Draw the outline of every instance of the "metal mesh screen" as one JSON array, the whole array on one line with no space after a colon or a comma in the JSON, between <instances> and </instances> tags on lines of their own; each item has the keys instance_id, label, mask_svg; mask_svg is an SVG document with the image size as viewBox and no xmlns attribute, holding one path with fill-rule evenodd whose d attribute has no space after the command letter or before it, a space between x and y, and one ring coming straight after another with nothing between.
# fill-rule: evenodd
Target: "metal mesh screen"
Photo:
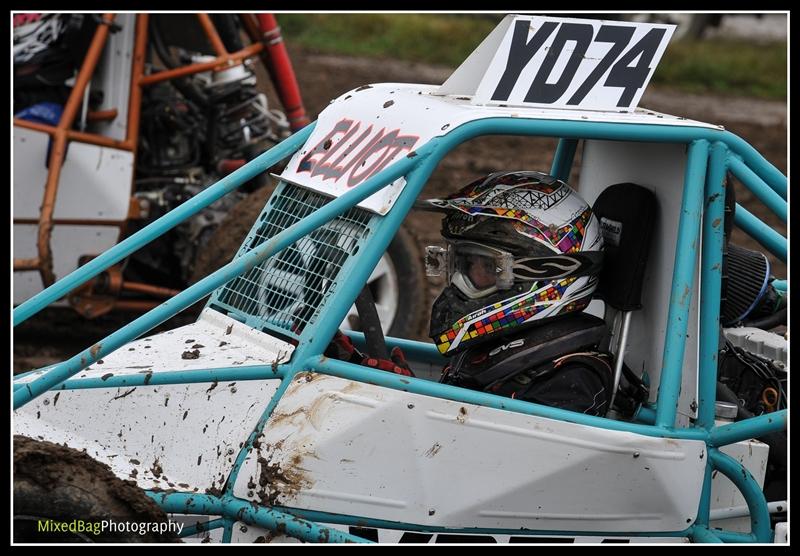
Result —
<instances>
[{"instance_id":1,"label":"metal mesh screen","mask_svg":"<svg viewBox=\"0 0 800 556\"><path fill-rule=\"evenodd\" d=\"M216 291L213 304L251 320L254 316L262 325L297 337L313 321L321 305L335 290L337 276L348 258L356 254L364 238L368 235L372 214L358 207L354 207L225 285ZM245 241L237 256L250 251L328 203L332 198L285 183L283 188L273 195Z\"/></svg>"}]
</instances>

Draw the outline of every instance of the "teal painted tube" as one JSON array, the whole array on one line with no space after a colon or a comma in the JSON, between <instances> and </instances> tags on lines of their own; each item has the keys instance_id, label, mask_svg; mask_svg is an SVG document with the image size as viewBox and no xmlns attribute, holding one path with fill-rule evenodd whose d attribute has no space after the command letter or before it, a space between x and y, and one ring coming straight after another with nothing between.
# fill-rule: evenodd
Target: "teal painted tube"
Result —
<instances>
[{"instance_id":1,"label":"teal painted tube","mask_svg":"<svg viewBox=\"0 0 800 556\"><path fill-rule=\"evenodd\" d=\"M702 238L700 312L699 370L698 383L698 411L696 425L709 430L715 425L715 410L719 341L720 307L724 238L725 177L727 170L727 149L724 144L716 142L711 146L708 172L705 185L705 207L702 223Z\"/></svg>"},{"instance_id":2,"label":"teal painted tube","mask_svg":"<svg viewBox=\"0 0 800 556\"><path fill-rule=\"evenodd\" d=\"M240 450L228 476L226 483L225 494L232 495L236 480L249 452L251 451L255 442L263 430L269 418L296 374L296 371L289 371L285 375L281 383L276 391L253 429L244 445Z\"/></svg>"},{"instance_id":3,"label":"teal painted tube","mask_svg":"<svg viewBox=\"0 0 800 556\"><path fill-rule=\"evenodd\" d=\"M707 526L695 525L690 535L691 542L700 543L724 543L714 532L712 532Z\"/></svg>"},{"instance_id":4,"label":"teal painted tube","mask_svg":"<svg viewBox=\"0 0 800 556\"><path fill-rule=\"evenodd\" d=\"M13 312L13 325L16 326L60 298L169 230L225 195L292 154L303 145L313 130L316 122L304 128L182 204L105 252L15 308Z\"/></svg>"},{"instance_id":5,"label":"teal painted tube","mask_svg":"<svg viewBox=\"0 0 800 556\"><path fill-rule=\"evenodd\" d=\"M735 224L774 255L786 263L788 250L787 243L787 239L773 229L751 213L741 205L737 203L735 211L734 220Z\"/></svg>"},{"instance_id":6,"label":"teal painted tube","mask_svg":"<svg viewBox=\"0 0 800 556\"><path fill-rule=\"evenodd\" d=\"M750 534L726 531L718 529L713 529L714 534L721 540L726 543L754 543L758 542L754 535Z\"/></svg>"},{"instance_id":7,"label":"teal painted tube","mask_svg":"<svg viewBox=\"0 0 800 556\"><path fill-rule=\"evenodd\" d=\"M674 426L680 390L685 344L694 279L697 248L699 241L699 224L701 219L703 194L708 158L709 144L704 139L692 143L689 148L686 166L680 219L678 225L678 232L669 308L656 410L656 426L670 428Z\"/></svg>"},{"instance_id":8,"label":"teal painted tube","mask_svg":"<svg viewBox=\"0 0 800 556\"><path fill-rule=\"evenodd\" d=\"M304 368L338 377L408 392L459 402L463 402L530 415L605 429L632 433L655 437L705 441L708 435L707 431L696 428L667 429L599 417L513 399L486 393L390 373L321 356L313 356L306 361Z\"/></svg>"},{"instance_id":9,"label":"teal painted tube","mask_svg":"<svg viewBox=\"0 0 800 556\"><path fill-rule=\"evenodd\" d=\"M650 425L654 425L656 420L656 411L652 408L642 405L636 412L633 417L634 421Z\"/></svg>"},{"instance_id":10,"label":"teal painted tube","mask_svg":"<svg viewBox=\"0 0 800 556\"><path fill-rule=\"evenodd\" d=\"M784 292L788 292L788 284L786 280L773 280L771 283L773 287L777 290Z\"/></svg>"},{"instance_id":11,"label":"teal painted tube","mask_svg":"<svg viewBox=\"0 0 800 556\"><path fill-rule=\"evenodd\" d=\"M425 156L420 151L418 156L411 158L405 157L342 196L334 200L257 247L253 250L234 260L157 307L70 359L55 366L44 375L14 392L14 405L15 409L79 372L89 365L160 324L212 292L216 288L228 282L237 276L252 269L270 256L278 252L326 222L341 214L359 202L405 174Z\"/></svg>"},{"instance_id":12,"label":"teal painted tube","mask_svg":"<svg viewBox=\"0 0 800 556\"><path fill-rule=\"evenodd\" d=\"M574 139L560 139L558 143L551 167L550 174L560 180L568 182L578 144L578 140Z\"/></svg>"},{"instance_id":13,"label":"teal painted tube","mask_svg":"<svg viewBox=\"0 0 800 556\"><path fill-rule=\"evenodd\" d=\"M234 521L231 519L224 519L224 526L223 535L221 541L224 544L230 544L232 540L233 527Z\"/></svg>"},{"instance_id":14,"label":"teal painted tube","mask_svg":"<svg viewBox=\"0 0 800 556\"><path fill-rule=\"evenodd\" d=\"M750 512L751 530L756 542L767 543L772 542L772 532L770 526L770 518L766 500L760 487L748 470L741 464L729 456L712 447L709 451L709 456L714 467L733 482L743 496Z\"/></svg>"},{"instance_id":15,"label":"teal painted tube","mask_svg":"<svg viewBox=\"0 0 800 556\"><path fill-rule=\"evenodd\" d=\"M709 441L710 445L718 447L729 445L744 440L752 438L758 438L770 433L785 430L788 420L788 410L784 409L779 411L764 414L744 420L714 428L709 431Z\"/></svg>"},{"instance_id":16,"label":"teal painted tube","mask_svg":"<svg viewBox=\"0 0 800 556\"><path fill-rule=\"evenodd\" d=\"M187 371L160 371L156 373L147 371L133 375L115 376L106 379L98 378L79 378L65 381L55 389L66 390L130 387L135 386L151 386L175 384L207 383L214 382L258 380L281 379L289 368L285 365L272 366L268 365L242 367L222 367L214 369L195 369ZM15 391L25 386L21 383L15 381L14 386Z\"/></svg>"},{"instance_id":17,"label":"teal painted tube","mask_svg":"<svg viewBox=\"0 0 800 556\"><path fill-rule=\"evenodd\" d=\"M788 206L786 201L776 192L767 186L765 182L759 177L737 157L730 157L728 164L731 171L749 190L771 210L785 222L787 221L788 211Z\"/></svg>"},{"instance_id":18,"label":"teal painted tube","mask_svg":"<svg viewBox=\"0 0 800 556\"><path fill-rule=\"evenodd\" d=\"M255 505L250 501L227 496L221 498L204 494L172 493L145 491L166 513L177 513L211 515L221 515L230 520L235 520L285 534L308 542L359 543L369 543L365 539L334 529L323 527L317 524L271 508Z\"/></svg>"},{"instance_id":19,"label":"teal painted tube","mask_svg":"<svg viewBox=\"0 0 800 556\"><path fill-rule=\"evenodd\" d=\"M223 517L217 519L211 520L206 523L202 523L192 526L184 527L179 536L183 538L195 535L195 534L214 530L224 526L226 521Z\"/></svg>"},{"instance_id":20,"label":"teal painted tube","mask_svg":"<svg viewBox=\"0 0 800 556\"><path fill-rule=\"evenodd\" d=\"M309 356L321 354L327 346L375 267L384 254L396 232L441 157L446 152L439 148L440 142L439 138L434 138L413 154L416 164L406 177L406 184L401 194L390 211L375 226L375 231L369 241L365 243L359 253L358 262L353 257L340 273L337 295L321 309L316 325L305 330L293 357L297 357L299 361L305 361Z\"/></svg>"},{"instance_id":21,"label":"teal painted tube","mask_svg":"<svg viewBox=\"0 0 800 556\"><path fill-rule=\"evenodd\" d=\"M690 143L698 140L721 141L773 189L779 192L783 191L782 196L786 199L787 178L755 149L745 141L731 132L701 127L659 126L661 125L604 123L582 121L530 120L522 118L487 118L470 122L456 128L441 138L445 147L449 150L453 144L458 144L476 136L500 134L557 137L565 139L591 139L653 142Z\"/></svg>"}]
</instances>

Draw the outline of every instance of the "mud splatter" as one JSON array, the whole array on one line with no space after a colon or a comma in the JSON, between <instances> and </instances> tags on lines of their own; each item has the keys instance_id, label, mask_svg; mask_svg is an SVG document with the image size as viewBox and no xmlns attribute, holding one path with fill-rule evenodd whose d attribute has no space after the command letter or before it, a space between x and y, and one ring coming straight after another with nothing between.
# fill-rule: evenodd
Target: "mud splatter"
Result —
<instances>
[{"instance_id":1,"label":"mud splatter","mask_svg":"<svg viewBox=\"0 0 800 556\"><path fill-rule=\"evenodd\" d=\"M136 388L134 387L120 395L113 398L112 397L112 401L114 400L121 399L128 396L129 395L134 392Z\"/></svg>"},{"instance_id":2,"label":"mud splatter","mask_svg":"<svg viewBox=\"0 0 800 556\"><path fill-rule=\"evenodd\" d=\"M274 506L280 497L282 503L295 496L302 489L309 488L312 484L309 478L304 475L304 470L298 467L303 455L296 454L289 459L288 467L283 467L281 462L273 462L274 451L266 457L259 456L257 460L260 468L258 479L258 484L261 490L257 494L263 505Z\"/></svg>"},{"instance_id":3,"label":"mud splatter","mask_svg":"<svg viewBox=\"0 0 800 556\"><path fill-rule=\"evenodd\" d=\"M429 458L433 458L440 450L442 446L437 442L431 447L431 448L426 451L424 455Z\"/></svg>"},{"instance_id":4,"label":"mud splatter","mask_svg":"<svg viewBox=\"0 0 800 556\"><path fill-rule=\"evenodd\" d=\"M198 359L200 357L200 353L198 349L195 349L191 351L184 351L181 356L184 360Z\"/></svg>"},{"instance_id":5,"label":"mud splatter","mask_svg":"<svg viewBox=\"0 0 800 556\"><path fill-rule=\"evenodd\" d=\"M152 466L150 470L151 470L152 474L157 478L161 476L163 470L161 466L158 458L155 458L155 459Z\"/></svg>"}]
</instances>

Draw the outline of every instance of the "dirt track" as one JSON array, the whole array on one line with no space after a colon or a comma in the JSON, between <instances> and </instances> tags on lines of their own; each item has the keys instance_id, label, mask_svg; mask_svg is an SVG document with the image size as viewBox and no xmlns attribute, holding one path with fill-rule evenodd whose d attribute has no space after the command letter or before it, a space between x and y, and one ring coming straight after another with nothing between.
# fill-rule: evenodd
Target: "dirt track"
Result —
<instances>
[{"instance_id":1,"label":"dirt track","mask_svg":"<svg viewBox=\"0 0 800 556\"><path fill-rule=\"evenodd\" d=\"M655 89L647 92L640 104L654 110L719 124L748 141L785 174L787 167L787 145L786 104L738 98L723 98L683 94ZM368 83L390 82L441 83L455 69L389 60L379 60L314 54L289 48L307 110L313 118L334 98L349 90ZM434 173L424 193L426 197L439 196L489 172L507 169L549 169L555 143L552 139L495 137L478 139L462 146L448 156ZM133 316L123 315L88 324L69 316L48 312L17 328L14 346L14 369L18 372L53 362L71 356L105 336ZM415 213L409 216L409 224L424 245L437 240L440 216L428 213ZM776 229L786 234L786 226L762 205L753 203L752 195L742 187L737 186L737 200ZM737 230L733 238L736 243L757 250L759 246ZM786 277L786 266L773 258L774 275ZM441 284L431 283L431 292L437 293Z\"/></svg>"}]
</instances>

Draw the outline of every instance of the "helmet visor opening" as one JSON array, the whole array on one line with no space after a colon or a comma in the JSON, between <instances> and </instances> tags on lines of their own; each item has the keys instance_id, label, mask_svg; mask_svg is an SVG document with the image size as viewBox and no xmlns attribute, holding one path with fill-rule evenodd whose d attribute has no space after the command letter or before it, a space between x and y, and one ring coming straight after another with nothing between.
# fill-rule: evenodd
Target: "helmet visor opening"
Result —
<instances>
[{"instance_id":1,"label":"helmet visor opening","mask_svg":"<svg viewBox=\"0 0 800 556\"><path fill-rule=\"evenodd\" d=\"M437 246L427 246L426 251L426 272L428 276L445 276L448 281L459 287L465 294L472 296L510 288L514 282L513 269L514 258L510 253L473 242L448 242L447 249ZM461 279L453 281L459 275Z\"/></svg>"}]
</instances>

